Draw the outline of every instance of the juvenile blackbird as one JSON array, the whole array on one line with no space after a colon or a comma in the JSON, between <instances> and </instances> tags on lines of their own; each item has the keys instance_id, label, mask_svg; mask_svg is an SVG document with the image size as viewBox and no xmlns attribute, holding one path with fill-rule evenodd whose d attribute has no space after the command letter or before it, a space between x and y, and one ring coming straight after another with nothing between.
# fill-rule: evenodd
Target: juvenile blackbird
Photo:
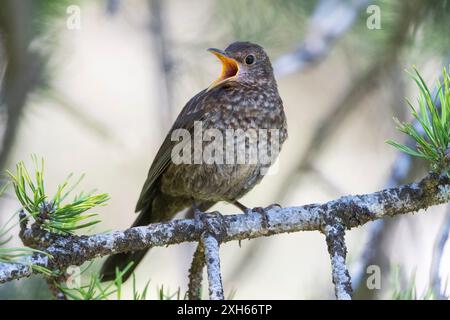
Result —
<instances>
[{"instance_id":1,"label":"juvenile blackbird","mask_svg":"<svg viewBox=\"0 0 450 320\"><path fill-rule=\"evenodd\" d=\"M222 72L219 78L206 89L194 96L181 111L159 150L151 166L136 207L136 212L140 212L133 226L140 226L171 219L180 211L193 205L203 212L219 201L226 201L245 209L237 200L254 187L262 178L270 163L264 162L258 157L255 162L248 157L244 163L236 160L240 153L248 151L256 145L257 149L267 148L271 143L266 143L260 139L255 140L247 139L243 142L235 137L231 141L235 148L235 154L226 161L213 163L206 161L217 155L213 153L209 158L203 155L201 163L194 160L189 163L174 163L172 150L179 141L173 141L172 134L176 129L184 129L198 139L194 123L200 123L204 133L202 146L208 141L215 141L217 136L205 133L209 129L214 129L225 136L228 129L254 133L260 129L270 129L271 134L277 135L280 148L287 137L287 126L282 101L279 95L270 60L261 46L248 42L233 42L224 51L216 49L207 49L220 59L222 66ZM147 250L118 254L108 257L102 269L103 281L114 280L116 267L122 269L132 261L133 265L123 277L124 282L145 254ZM187 149L196 152L191 144Z\"/></svg>"}]
</instances>

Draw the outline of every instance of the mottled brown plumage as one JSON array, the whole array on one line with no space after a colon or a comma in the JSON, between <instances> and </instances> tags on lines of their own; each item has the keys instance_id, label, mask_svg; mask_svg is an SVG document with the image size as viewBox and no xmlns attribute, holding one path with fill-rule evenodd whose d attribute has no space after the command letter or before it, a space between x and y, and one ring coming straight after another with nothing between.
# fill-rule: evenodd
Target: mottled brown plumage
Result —
<instances>
[{"instance_id":1,"label":"mottled brown plumage","mask_svg":"<svg viewBox=\"0 0 450 320\"><path fill-rule=\"evenodd\" d=\"M216 129L225 136L227 129L240 129L247 131L262 129L278 129L280 146L287 137L286 120L270 61L261 46L247 42L235 42L227 47L224 52L216 49L210 49L223 63L222 76L210 86L193 97L182 110L165 139L153 162L136 207L136 212L141 212L132 226L138 226L171 219L180 211L192 206L193 202L202 210L206 210L218 201L225 201L233 203L254 187L262 178L267 165L259 161L255 163L195 164L174 164L171 157L172 149L178 142L171 139L172 132L176 129L186 129L193 135L195 121L201 121L204 134L209 129ZM125 276L126 279L146 253L146 251L113 255L106 261L101 272L104 276L104 280L114 279L114 271L116 267L123 268L131 261L136 262ZM249 143L238 143L235 138L233 141L237 154L249 149ZM266 146L258 141L258 149Z\"/></svg>"}]
</instances>

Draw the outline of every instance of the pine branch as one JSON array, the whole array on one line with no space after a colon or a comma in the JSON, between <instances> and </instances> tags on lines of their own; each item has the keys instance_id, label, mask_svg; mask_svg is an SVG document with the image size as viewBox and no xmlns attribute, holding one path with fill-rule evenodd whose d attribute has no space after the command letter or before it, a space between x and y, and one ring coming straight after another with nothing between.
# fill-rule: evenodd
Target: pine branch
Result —
<instances>
[{"instance_id":1,"label":"pine branch","mask_svg":"<svg viewBox=\"0 0 450 320\"><path fill-rule=\"evenodd\" d=\"M354 228L374 220L418 211L434 205L446 203L450 200L450 178L445 175L430 174L419 182L383 190L369 194L345 196L325 203L283 208L272 207L263 214L253 210L251 213L222 216L217 215L208 219L224 227L220 242L224 242L255 238L277 234L304 231L323 231L338 220L344 229ZM25 245L40 242L44 253L37 252L20 262L10 263L0 263L0 283L29 276L36 272L36 266L53 270L62 270L71 265L79 265L92 259L116 253L140 250L156 246L165 246L188 242L199 242L204 232L210 229L201 219L181 219L165 222L152 224L148 226L136 227L121 231L84 236L54 234L48 231L32 227L22 231L22 238Z\"/></svg>"}]
</instances>

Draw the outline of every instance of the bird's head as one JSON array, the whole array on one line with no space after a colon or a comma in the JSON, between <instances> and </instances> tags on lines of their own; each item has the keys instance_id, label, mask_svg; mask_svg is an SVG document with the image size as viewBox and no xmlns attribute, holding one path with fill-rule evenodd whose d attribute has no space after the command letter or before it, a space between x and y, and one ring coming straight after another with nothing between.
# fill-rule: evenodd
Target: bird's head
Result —
<instances>
[{"instance_id":1,"label":"bird's head","mask_svg":"<svg viewBox=\"0 0 450 320\"><path fill-rule=\"evenodd\" d=\"M227 47L224 51L213 48L207 49L212 53L219 58L222 64L222 72L218 79L213 82L208 89L209 90L220 85L231 81L246 84L260 85L269 84L274 81L273 70L269 59L263 48L259 45L248 42L234 42Z\"/></svg>"}]
</instances>

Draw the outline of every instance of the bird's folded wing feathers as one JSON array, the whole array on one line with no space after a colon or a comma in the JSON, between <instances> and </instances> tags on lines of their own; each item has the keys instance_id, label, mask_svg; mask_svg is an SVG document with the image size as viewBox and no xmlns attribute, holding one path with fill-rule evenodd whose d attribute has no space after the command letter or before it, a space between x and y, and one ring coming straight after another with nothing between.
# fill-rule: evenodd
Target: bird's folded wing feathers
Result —
<instances>
[{"instance_id":1,"label":"bird's folded wing feathers","mask_svg":"<svg viewBox=\"0 0 450 320\"><path fill-rule=\"evenodd\" d=\"M199 106L203 101L206 90L203 90L192 98L185 106L177 118L159 150L150 168L147 178L145 182L135 209L136 212L140 211L147 205L149 200L152 198L152 194L155 183L171 162L171 157L172 149L175 143L181 143L170 140L173 130L182 128L191 132L193 129L195 121L201 121L205 115L205 111Z\"/></svg>"}]
</instances>

